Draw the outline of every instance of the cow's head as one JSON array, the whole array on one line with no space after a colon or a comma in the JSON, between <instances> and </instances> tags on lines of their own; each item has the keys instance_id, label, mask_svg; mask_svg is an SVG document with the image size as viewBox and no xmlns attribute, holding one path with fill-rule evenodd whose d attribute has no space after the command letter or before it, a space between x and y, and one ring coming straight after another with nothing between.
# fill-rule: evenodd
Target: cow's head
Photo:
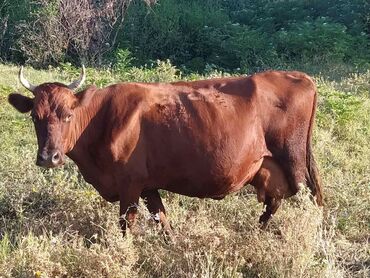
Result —
<instances>
[{"instance_id":1,"label":"cow's head","mask_svg":"<svg viewBox=\"0 0 370 278\"><path fill-rule=\"evenodd\" d=\"M22 85L33 93L34 97L30 98L17 93L10 94L8 98L9 103L15 107L19 112L24 113L31 112L31 116L35 126L38 143L38 151L36 165L44 167L55 167L64 164L65 158L65 153L69 151L68 141L71 125L74 120L75 109L83 103L84 94L75 95L73 91L83 84L85 77L85 68L83 67L79 79L68 85L57 83L44 83L38 86L34 86L25 79L23 75L23 66L19 72L19 78Z\"/></svg>"}]
</instances>

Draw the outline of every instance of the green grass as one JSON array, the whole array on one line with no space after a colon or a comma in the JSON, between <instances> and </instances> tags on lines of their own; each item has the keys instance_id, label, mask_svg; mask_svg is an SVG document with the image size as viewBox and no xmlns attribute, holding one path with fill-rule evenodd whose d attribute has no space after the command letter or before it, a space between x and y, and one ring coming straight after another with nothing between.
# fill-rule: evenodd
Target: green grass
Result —
<instances>
[{"instance_id":1,"label":"green grass","mask_svg":"<svg viewBox=\"0 0 370 278\"><path fill-rule=\"evenodd\" d=\"M118 204L110 204L104 201L91 186L85 183L72 162L59 169L45 170L35 167L36 147L36 138L29 116L19 114L7 102L7 95L14 91L24 91L17 80L17 68L11 65L0 65L0 277L370 277L370 248L369 244L370 226L370 126L369 71L361 74L348 75L331 82L322 75L313 76L317 79L320 96L314 139L314 148L324 185L325 206L323 210L312 203L306 190L285 202L274 218L269 231L261 231L257 224L262 208L249 187L220 201L195 199L163 192L164 202L177 237L176 244L166 244L160 229L149 220L148 212L140 205L138 227L139 235L122 237L118 227ZM198 75L184 76L167 62L159 62L155 69L133 68L121 73L103 70L88 69L88 83L94 82L100 86L122 80L159 81L185 80L203 78ZM54 80L68 82L78 75L78 71L65 64L59 69L39 71L27 67L25 74L34 84ZM220 72L214 72L205 77L220 76Z\"/></svg>"}]
</instances>

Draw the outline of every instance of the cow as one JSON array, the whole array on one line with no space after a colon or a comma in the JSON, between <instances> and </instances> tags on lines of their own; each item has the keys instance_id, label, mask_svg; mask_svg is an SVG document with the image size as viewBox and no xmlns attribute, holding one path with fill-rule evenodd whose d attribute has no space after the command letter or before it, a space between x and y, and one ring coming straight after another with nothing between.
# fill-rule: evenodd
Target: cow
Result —
<instances>
[{"instance_id":1,"label":"cow","mask_svg":"<svg viewBox=\"0 0 370 278\"><path fill-rule=\"evenodd\" d=\"M138 202L141 196L150 212L168 234L173 234L158 190L164 190L191 197L221 199L249 184L255 187L258 201L264 203L265 209L259 220L264 229L280 205L282 200L298 193L301 183L305 183L316 198L316 203L322 206L322 193L320 179L311 148L311 140L317 102L317 91L313 80L304 73L293 71L267 71L248 76L220 78L199 81L164 83L117 83L101 89L91 86L79 92L75 93L85 80L86 73L83 67L79 78L67 86L61 83L46 83L36 86L25 80L22 66L19 72L19 80L24 87L33 93L34 97L30 98L17 93L9 94L8 101L21 113L30 113L36 130L38 149L36 162L38 166L50 168L64 165L66 156L74 161L85 180L93 186L106 201L113 202L120 201L120 224L123 233L134 225Z\"/></svg>"}]
</instances>

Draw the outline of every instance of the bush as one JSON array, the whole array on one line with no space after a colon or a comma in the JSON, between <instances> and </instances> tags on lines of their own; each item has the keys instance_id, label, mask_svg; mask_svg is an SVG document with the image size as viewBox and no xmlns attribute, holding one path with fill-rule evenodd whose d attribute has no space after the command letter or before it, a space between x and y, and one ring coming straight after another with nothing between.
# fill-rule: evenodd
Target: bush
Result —
<instances>
[{"instance_id":1,"label":"bush","mask_svg":"<svg viewBox=\"0 0 370 278\"><path fill-rule=\"evenodd\" d=\"M132 55L133 60L126 61L114 67L142 66L153 63L158 60L170 60L173 64L187 72L204 72L208 64L221 70L250 72L268 68L283 68L290 65L310 64L314 66L319 63L349 64L358 68L369 69L370 53L370 28L368 17L369 3L365 0L346 1L342 0L316 1L222 0L211 1L197 0L147 0L123 1L113 0L95 1L91 6L89 0L55 0L51 1L41 0L4 0L0 6L0 59L18 62L27 62L33 65L45 67L68 61L78 66L82 61L86 65L103 67L117 61L118 53L126 48Z\"/></svg>"},{"instance_id":2,"label":"bush","mask_svg":"<svg viewBox=\"0 0 370 278\"><path fill-rule=\"evenodd\" d=\"M115 60L114 67L117 72L122 73L127 72L132 66L133 58L131 52L127 49L117 49L116 53L115 54Z\"/></svg>"},{"instance_id":3,"label":"bush","mask_svg":"<svg viewBox=\"0 0 370 278\"><path fill-rule=\"evenodd\" d=\"M64 31L63 27L60 23L58 16L58 1L50 1L48 4L42 5L32 13L30 21L19 23L16 27L19 37L17 40L16 45L17 49L21 52L25 62L38 67L45 65L54 64L64 61L68 45L68 39L67 35Z\"/></svg>"},{"instance_id":4,"label":"bush","mask_svg":"<svg viewBox=\"0 0 370 278\"><path fill-rule=\"evenodd\" d=\"M207 64L212 64L220 69L233 70L254 71L274 67L279 67L283 64L292 63L348 63L367 67L370 56L369 37L364 21L366 16L361 8L365 8L367 4L363 1L359 0L349 3L341 1L327 5L318 1L311 2L293 1L202 1L198 0L184 1L162 0L155 6L149 9L140 2L136 1L130 8L124 26L124 31L120 36L119 40L123 46L129 49L137 59L137 64L144 64L157 59L169 59L176 65L192 71L203 72ZM332 13L336 8L340 11L339 16ZM356 23L350 23L348 18L352 18ZM345 13L349 10L353 11L349 15Z\"/></svg>"},{"instance_id":5,"label":"bush","mask_svg":"<svg viewBox=\"0 0 370 278\"><path fill-rule=\"evenodd\" d=\"M360 56L362 53L354 53L353 44L353 39L347 32L347 28L341 24L328 22L327 18L320 18L313 22L307 22L292 24L287 30L282 29L275 34L275 39L277 47L277 51L287 60L301 60L305 61L310 60L314 63L332 62L334 63L343 62L347 59L353 58L353 56Z\"/></svg>"}]
</instances>

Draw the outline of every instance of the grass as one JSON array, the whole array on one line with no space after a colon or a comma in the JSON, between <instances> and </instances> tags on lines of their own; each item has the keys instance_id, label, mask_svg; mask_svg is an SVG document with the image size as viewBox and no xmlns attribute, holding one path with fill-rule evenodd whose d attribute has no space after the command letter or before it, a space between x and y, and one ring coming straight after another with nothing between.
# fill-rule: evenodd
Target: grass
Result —
<instances>
[{"instance_id":1,"label":"grass","mask_svg":"<svg viewBox=\"0 0 370 278\"><path fill-rule=\"evenodd\" d=\"M325 206L323 210L312 203L306 189L284 203L274 218L269 231L261 231L257 224L262 208L249 187L220 201L194 199L165 192L161 193L177 238L176 244L166 244L160 228L150 221L148 213L141 204L139 208L138 235L129 234L123 239L118 228L118 204L110 204L104 201L91 186L85 183L72 162L59 169L43 170L34 165L36 153L36 138L29 116L17 113L7 102L7 95L13 91L24 91L17 80L17 66L0 65L0 277L370 277L370 248L369 244L370 226L370 119L369 72L344 76L333 82L322 75L316 75L320 95L314 140L314 147L324 186ZM167 62L159 62L155 69L133 68L121 73L101 70L88 69L88 84L94 81L100 86L121 80L162 81L204 78L198 75L184 76ZM51 80L69 82L79 72L67 65L60 68L40 72L27 67L25 74L35 84ZM206 77L217 76L222 73L214 72Z\"/></svg>"}]
</instances>

